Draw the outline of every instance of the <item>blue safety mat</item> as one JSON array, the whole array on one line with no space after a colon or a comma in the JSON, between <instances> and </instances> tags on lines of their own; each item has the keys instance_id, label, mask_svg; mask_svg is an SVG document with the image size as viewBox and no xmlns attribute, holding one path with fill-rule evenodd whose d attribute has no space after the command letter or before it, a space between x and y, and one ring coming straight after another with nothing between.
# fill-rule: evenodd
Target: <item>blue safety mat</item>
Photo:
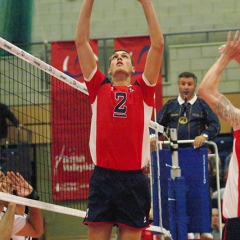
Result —
<instances>
[{"instance_id":1,"label":"blue safety mat","mask_svg":"<svg viewBox=\"0 0 240 240\"><path fill-rule=\"evenodd\" d=\"M181 176L185 178L186 188L186 199L187 229L188 232L210 232L211 213L209 181L208 174L208 165L207 148L196 149L190 148L179 149L178 150L178 159L181 170ZM159 150L160 166L160 179L161 195L162 217L163 228L170 229L169 215L168 210L168 179L171 177L170 172L172 164L172 156L169 148L164 150ZM153 194L153 215L154 225L159 226L158 187L157 181L159 178L158 173L156 152L152 152L152 156ZM174 219L177 222L182 220L180 219ZM178 211L179 209L174 210Z\"/></svg>"}]
</instances>

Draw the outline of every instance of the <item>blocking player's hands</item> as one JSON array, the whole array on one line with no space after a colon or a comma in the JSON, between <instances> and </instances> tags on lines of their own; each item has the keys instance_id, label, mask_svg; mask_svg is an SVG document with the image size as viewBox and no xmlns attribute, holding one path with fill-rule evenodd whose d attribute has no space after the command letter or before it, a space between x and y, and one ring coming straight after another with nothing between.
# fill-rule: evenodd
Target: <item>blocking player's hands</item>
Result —
<instances>
[{"instance_id":1,"label":"blocking player's hands","mask_svg":"<svg viewBox=\"0 0 240 240\"><path fill-rule=\"evenodd\" d=\"M24 179L20 173L15 173L11 171L12 172L7 172L7 174L6 178L10 180L12 184L12 193L22 197L25 197L29 195L33 191L33 187Z\"/></svg>"},{"instance_id":2,"label":"blocking player's hands","mask_svg":"<svg viewBox=\"0 0 240 240\"><path fill-rule=\"evenodd\" d=\"M0 172L0 191L6 193L10 193L11 195L12 191L12 184L10 180L6 178L5 174L1 171Z\"/></svg>"}]
</instances>

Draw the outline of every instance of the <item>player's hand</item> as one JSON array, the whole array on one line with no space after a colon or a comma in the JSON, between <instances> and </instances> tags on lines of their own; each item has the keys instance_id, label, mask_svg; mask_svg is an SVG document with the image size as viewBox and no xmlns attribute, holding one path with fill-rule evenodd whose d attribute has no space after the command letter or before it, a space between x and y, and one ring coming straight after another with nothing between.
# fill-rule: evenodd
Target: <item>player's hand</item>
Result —
<instances>
[{"instance_id":1,"label":"player's hand","mask_svg":"<svg viewBox=\"0 0 240 240\"><path fill-rule=\"evenodd\" d=\"M6 193L11 193L12 191L12 184L10 180L6 178L6 177L4 173L0 171L0 191Z\"/></svg>"},{"instance_id":2,"label":"player's hand","mask_svg":"<svg viewBox=\"0 0 240 240\"><path fill-rule=\"evenodd\" d=\"M204 136L200 135L200 136L195 137L194 143L193 144L195 148L198 148L202 146L203 142L205 142L207 140Z\"/></svg>"},{"instance_id":3,"label":"player's hand","mask_svg":"<svg viewBox=\"0 0 240 240\"><path fill-rule=\"evenodd\" d=\"M236 31L234 36L232 40L231 37L231 32L230 30L227 37L227 41L226 45L223 50L221 54L223 56L227 59L230 60L235 59L235 58L239 52L240 48L240 42L239 35L239 31Z\"/></svg>"},{"instance_id":4,"label":"player's hand","mask_svg":"<svg viewBox=\"0 0 240 240\"><path fill-rule=\"evenodd\" d=\"M234 58L235 61L239 64L240 64L240 48L238 52L237 52L235 57ZM222 45L218 48L218 50L221 55L223 51L226 46L226 44Z\"/></svg>"},{"instance_id":5,"label":"player's hand","mask_svg":"<svg viewBox=\"0 0 240 240\"><path fill-rule=\"evenodd\" d=\"M7 172L7 174L6 178L10 179L10 180L12 183L12 189L14 192L15 190L17 195L23 197L27 196L33 191L33 187L26 181L25 180L20 173L15 173L11 171L12 172Z\"/></svg>"},{"instance_id":6,"label":"player's hand","mask_svg":"<svg viewBox=\"0 0 240 240\"><path fill-rule=\"evenodd\" d=\"M237 52L235 57L234 58L235 61L239 64L240 64L240 48L238 52Z\"/></svg>"}]
</instances>

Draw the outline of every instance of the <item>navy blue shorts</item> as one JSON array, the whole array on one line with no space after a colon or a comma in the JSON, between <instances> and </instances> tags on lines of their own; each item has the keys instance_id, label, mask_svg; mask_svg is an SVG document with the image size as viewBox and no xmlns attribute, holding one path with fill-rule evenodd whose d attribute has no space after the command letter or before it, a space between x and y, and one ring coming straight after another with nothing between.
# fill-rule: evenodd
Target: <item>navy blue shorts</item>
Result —
<instances>
[{"instance_id":1,"label":"navy blue shorts","mask_svg":"<svg viewBox=\"0 0 240 240\"><path fill-rule=\"evenodd\" d=\"M95 167L90 182L90 192L88 198L88 207L86 216L84 220L84 224L107 223L113 223L113 225L119 225L135 229L143 229L149 226L150 196L149 186L147 178L145 174L143 174L142 170L130 171L123 171L111 170L99 167Z\"/></svg>"},{"instance_id":2,"label":"navy blue shorts","mask_svg":"<svg viewBox=\"0 0 240 240\"><path fill-rule=\"evenodd\" d=\"M222 239L225 240L236 240L240 239L240 218L228 218L230 219L226 219L225 226L223 230Z\"/></svg>"}]
</instances>

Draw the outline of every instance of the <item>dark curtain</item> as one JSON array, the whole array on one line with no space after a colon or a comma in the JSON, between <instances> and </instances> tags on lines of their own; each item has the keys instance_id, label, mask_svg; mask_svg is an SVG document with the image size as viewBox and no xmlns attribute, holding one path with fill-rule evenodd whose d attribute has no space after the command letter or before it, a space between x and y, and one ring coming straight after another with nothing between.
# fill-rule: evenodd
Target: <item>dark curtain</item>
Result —
<instances>
[{"instance_id":1,"label":"dark curtain","mask_svg":"<svg viewBox=\"0 0 240 240\"><path fill-rule=\"evenodd\" d=\"M0 3L0 37L1 37L14 44L29 43L31 42L31 37L32 15L32 11L33 1L31 0L1 0Z\"/></svg>"}]
</instances>

